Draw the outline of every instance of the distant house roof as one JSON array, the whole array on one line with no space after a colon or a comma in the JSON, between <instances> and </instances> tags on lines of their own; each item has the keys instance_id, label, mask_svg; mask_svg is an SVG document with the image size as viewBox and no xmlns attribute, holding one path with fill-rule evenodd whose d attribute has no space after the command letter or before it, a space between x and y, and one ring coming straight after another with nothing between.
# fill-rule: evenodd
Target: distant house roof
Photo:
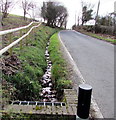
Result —
<instances>
[{"instance_id":1,"label":"distant house roof","mask_svg":"<svg viewBox=\"0 0 116 120\"><path fill-rule=\"evenodd\" d=\"M84 25L95 25L95 20L90 20Z\"/></svg>"}]
</instances>

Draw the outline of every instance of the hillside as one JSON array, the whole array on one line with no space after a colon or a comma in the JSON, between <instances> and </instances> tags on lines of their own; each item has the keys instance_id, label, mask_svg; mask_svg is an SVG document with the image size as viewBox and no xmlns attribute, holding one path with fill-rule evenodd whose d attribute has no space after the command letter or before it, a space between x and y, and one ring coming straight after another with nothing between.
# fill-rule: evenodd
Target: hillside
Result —
<instances>
[{"instance_id":1,"label":"hillside","mask_svg":"<svg viewBox=\"0 0 116 120\"><path fill-rule=\"evenodd\" d=\"M28 24L31 22L31 19L27 18L26 22L23 18L23 16L13 15L14 14L9 14L8 17L3 20L2 25L2 30L7 30L8 29L15 28L27 25Z\"/></svg>"}]
</instances>

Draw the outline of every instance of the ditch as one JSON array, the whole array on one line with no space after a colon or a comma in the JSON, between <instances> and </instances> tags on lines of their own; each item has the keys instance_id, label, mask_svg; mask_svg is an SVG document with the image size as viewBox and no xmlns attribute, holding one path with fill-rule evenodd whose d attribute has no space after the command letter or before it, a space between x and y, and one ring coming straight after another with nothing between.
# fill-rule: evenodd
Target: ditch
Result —
<instances>
[{"instance_id":1,"label":"ditch","mask_svg":"<svg viewBox=\"0 0 116 120\"><path fill-rule=\"evenodd\" d=\"M56 89L55 91L54 86L52 82L51 75L52 63L50 59L50 55L48 51L49 46L50 42L48 41L45 52L46 61L47 63L47 67L44 75L43 75L41 80L40 80L42 88L42 90L40 94L41 97L43 102L57 102L56 93Z\"/></svg>"}]
</instances>

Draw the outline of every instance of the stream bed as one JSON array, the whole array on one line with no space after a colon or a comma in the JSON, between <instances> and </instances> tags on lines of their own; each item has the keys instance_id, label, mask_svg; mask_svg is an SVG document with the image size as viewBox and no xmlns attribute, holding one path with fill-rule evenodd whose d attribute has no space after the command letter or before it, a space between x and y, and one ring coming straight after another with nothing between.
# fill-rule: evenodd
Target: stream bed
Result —
<instances>
[{"instance_id":1,"label":"stream bed","mask_svg":"<svg viewBox=\"0 0 116 120\"><path fill-rule=\"evenodd\" d=\"M45 52L45 54L47 65L47 67L45 73L42 77L41 81L40 81L42 86L42 90L40 94L41 98L42 98L42 102L57 102L58 101L56 97L56 90L53 89L53 85L52 81L51 76L52 62L50 60L50 56L48 51L49 43L48 41Z\"/></svg>"}]
</instances>

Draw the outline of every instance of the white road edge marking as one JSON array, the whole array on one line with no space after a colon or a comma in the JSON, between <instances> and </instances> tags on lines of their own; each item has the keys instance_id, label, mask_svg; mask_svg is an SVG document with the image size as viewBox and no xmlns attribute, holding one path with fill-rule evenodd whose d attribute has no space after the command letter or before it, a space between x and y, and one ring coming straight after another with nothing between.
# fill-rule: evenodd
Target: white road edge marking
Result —
<instances>
[{"instance_id":1,"label":"white road edge marking","mask_svg":"<svg viewBox=\"0 0 116 120\"><path fill-rule=\"evenodd\" d=\"M85 83L86 83L86 82L83 77L76 64L71 55L67 49L62 41L60 35L60 31L58 34L59 41L60 39L61 44L63 47L68 56L73 67L72 69L73 69L80 79L80 83L83 83L81 84ZM91 103L91 107L92 111L91 116L95 118L103 118L103 117L102 113L101 113L99 108L96 102L93 97L92 95ZM75 32L76 32L76 31L75 30Z\"/></svg>"}]
</instances>

